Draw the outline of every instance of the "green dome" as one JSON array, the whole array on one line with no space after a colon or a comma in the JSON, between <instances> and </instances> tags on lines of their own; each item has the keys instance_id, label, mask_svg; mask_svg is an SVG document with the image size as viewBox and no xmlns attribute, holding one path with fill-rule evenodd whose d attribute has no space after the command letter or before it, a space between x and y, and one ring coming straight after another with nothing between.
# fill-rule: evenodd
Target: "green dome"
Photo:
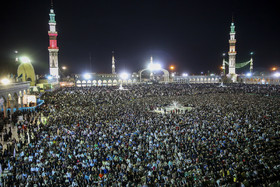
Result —
<instances>
[{"instance_id":1,"label":"green dome","mask_svg":"<svg viewBox=\"0 0 280 187\"><path fill-rule=\"evenodd\" d=\"M22 63L19 65L17 70L18 78L21 78L23 82L24 81L30 81L30 85L33 86L35 86L35 81L36 81L34 68L33 67L31 63L29 62L25 62L27 63Z\"/></svg>"}]
</instances>

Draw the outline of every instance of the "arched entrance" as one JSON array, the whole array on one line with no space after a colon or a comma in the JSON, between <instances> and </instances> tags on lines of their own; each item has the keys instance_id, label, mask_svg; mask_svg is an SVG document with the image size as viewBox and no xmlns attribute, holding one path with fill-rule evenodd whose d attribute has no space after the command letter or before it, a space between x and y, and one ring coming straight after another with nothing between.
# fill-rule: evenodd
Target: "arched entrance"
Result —
<instances>
[{"instance_id":1,"label":"arched entrance","mask_svg":"<svg viewBox=\"0 0 280 187\"><path fill-rule=\"evenodd\" d=\"M169 72L167 70L163 69L159 69L158 71L160 71L164 73L163 78L164 78L164 82L169 82ZM147 68L145 69L143 69L139 71L140 81L141 83L142 81L142 73L145 71L151 71Z\"/></svg>"}]
</instances>

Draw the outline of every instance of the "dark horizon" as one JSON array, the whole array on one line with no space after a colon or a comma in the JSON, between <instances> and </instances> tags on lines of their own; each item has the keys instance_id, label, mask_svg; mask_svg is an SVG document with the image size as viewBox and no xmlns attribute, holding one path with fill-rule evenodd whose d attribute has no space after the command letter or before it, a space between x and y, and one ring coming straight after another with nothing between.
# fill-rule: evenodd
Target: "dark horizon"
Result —
<instances>
[{"instance_id":1,"label":"dark horizon","mask_svg":"<svg viewBox=\"0 0 280 187\"><path fill-rule=\"evenodd\" d=\"M67 66L69 72L82 73L89 70L91 55L92 71L110 73L112 52L114 51L116 62L116 72L124 71L135 72L146 67L151 54L155 61L159 62L167 69L171 64L176 66L176 71L197 74L208 71L218 73L222 62L222 54L228 52L230 24L233 16L236 29L236 39L237 63L243 62L250 59L250 52L254 52L254 68L268 70L273 66L279 66L279 39L277 35L280 31L277 21L280 16L275 4L267 2L247 1L220 1L203 1L197 2L180 0L176 1L162 0L144 1L130 1L126 0L112 1L92 1L86 0L82 2L72 1L54 1L54 10L56 17L58 35L59 59L59 66ZM49 59L48 54L49 37L48 39L50 0L40 1L31 0L27 2L17 0L12 2L8 1L1 13L2 23L1 36L3 37L0 50L0 73L7 71L15 73L17 66L14 60L14 51L18 50L20 54L29 56L35 69L36 74L49 74L48 63ZM249 72L249 66L241 70Z\"/></svg>"}]
</instances>

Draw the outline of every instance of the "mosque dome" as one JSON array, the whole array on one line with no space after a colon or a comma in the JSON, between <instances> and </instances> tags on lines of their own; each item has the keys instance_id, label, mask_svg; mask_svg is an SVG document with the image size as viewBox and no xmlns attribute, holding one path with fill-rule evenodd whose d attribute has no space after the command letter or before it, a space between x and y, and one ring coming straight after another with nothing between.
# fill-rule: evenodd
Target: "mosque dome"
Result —
<instances>
[{"instance_id":1,"label":"mosque dome","mask_svg":"<svg viewBox=\"0 0 280 187\"><path fill-rule=\"evenodd\" d=\"M31 63L29 62L24 62L26 63L21 63L18 67L17 72L18 78L22 80L23 81L30 81L30 85L33 86L35 86L35 81L36 81L34 68L33 67Z\"/></svg>"}]
</instances>

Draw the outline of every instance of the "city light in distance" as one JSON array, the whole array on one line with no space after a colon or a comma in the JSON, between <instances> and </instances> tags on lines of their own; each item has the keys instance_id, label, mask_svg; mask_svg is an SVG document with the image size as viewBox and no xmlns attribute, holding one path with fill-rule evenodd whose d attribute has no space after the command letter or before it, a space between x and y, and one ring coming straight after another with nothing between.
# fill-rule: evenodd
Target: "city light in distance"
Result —
<instances>
[{"instance_id":1,"label":"city light in distance","mask_svg":"<svg viewBox=\"0 0 280 187\"><path fill-rule=\"evenodd\" d=\"M183 77L187 77L188 75L188 73L183 73L182 75Z\"/></svg>"},{"instance_id":2,"label":"city light in distance","mask_svg":"<svg viewBox=\"0 0 280 187\"><path fill-rule=\"evenodd\" d=\"M272 67L271 69L272 71L276 71L277 69L277 67Z\"/></svg>"},{"instance_id":3,"label":"city light in distance","mask_svg":"<svg viewBox=\"0 0 280 187\"><path fill-rule=\"evenodd\" d=\"M62 66L62 69L65 70L68 68L66 66Z\"/></svg>"},{"instance_id":4,"label":"city light in distance","mask_svg":"<svg viewBox=\"0 0 280 187\"><path fill-rule=\"evenodd\" d=\"M169 68L170 70L174 70L175 68L172 64Z\"/></svg>"}]
</instances>

